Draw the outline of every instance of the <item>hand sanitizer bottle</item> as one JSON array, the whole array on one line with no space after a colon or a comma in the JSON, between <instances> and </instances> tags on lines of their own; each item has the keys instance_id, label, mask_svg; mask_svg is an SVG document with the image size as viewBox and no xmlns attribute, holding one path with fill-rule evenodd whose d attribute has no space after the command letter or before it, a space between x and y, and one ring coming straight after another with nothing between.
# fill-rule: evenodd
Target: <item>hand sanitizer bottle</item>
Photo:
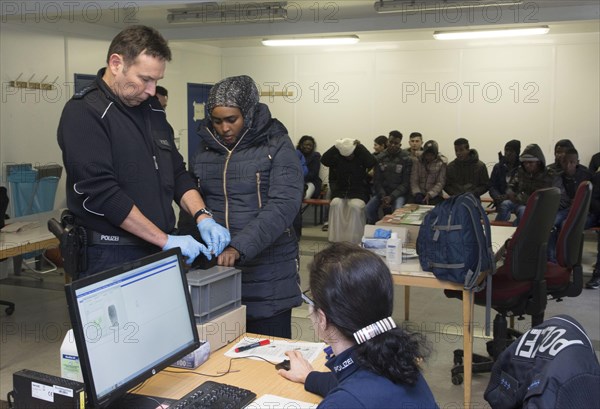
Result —
<instances>
[{"instance_id":1,"label":"hand sanitizer bottle","mask_svg":"<svg viewBox=\"0 0 600 409\"><path fill-rule=\"evenodd\" d=\"M67 332L60 349L61 377L81 382L83 382L83 378L78 354L72 328Z\"/></svg>"},{"instance_id":2,"label":"hand sanitizer bottle","mask_svg":"<svg viewBox=\"0 0 600 409\"><path fill-rule=\"evenodd\" d=\"M391 237L387 240L386 247L386 259L388 266L391 270L398 270L402 261L402 241L398 237L397 232L392 232Z\"/></svg>"}]
</instances>

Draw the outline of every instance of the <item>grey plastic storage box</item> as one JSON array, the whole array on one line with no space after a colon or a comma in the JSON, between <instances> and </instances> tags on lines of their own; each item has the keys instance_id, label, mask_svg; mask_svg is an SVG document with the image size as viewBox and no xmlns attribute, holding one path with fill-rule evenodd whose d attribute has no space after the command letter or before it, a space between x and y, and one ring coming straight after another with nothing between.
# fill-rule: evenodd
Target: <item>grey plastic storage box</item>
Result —
<instances>
[{"instance_id":1,"label":"grey plastic storage box","mask_svg":"<svg viewBox=\"0 0 600 409\"><path fill-rule=\"evenodd\" d=\"M203 324L214 318L237 308L241 306L241 271L231 267L215 266L206 270L199 269L191 270L187 273L187 278L192 301L196 324Z\"/></svg>"}]
</instances>

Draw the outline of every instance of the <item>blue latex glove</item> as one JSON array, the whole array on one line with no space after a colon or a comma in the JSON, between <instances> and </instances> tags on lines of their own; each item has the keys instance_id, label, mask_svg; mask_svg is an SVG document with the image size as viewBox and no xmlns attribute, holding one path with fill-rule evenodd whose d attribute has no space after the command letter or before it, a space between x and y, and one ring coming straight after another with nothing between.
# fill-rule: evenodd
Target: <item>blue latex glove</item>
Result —
<instances>
[{"instance_id":1,"label":"blue latex glove","mask_svg":"<svg viewBox=\"0 0 600 409\"><path fill-rule=\"evenodd\" d=\"M379 228L375 230L374 234L374 238L387 239L389 239L391 236L391 230L383 229Z\"/></svg>"},{"instance_id":2,"label":"blue latex glove","mask_svg":"<svg viewBox=\"0 0 600 409\"><path fill-rule=\"evenodd\" d=\"M202 238L207 245L209 250L213 251L215 256L219 255L231 241L231 237L228 230L215 222L212 218L205 218L197 224L198 229Z\"/></svg>"},{"instance_id":3,"label":"blue latex glove","mask_svg":"<svg viewBox=\"0 0 600 409\"><path fill-rule=\"evenodd\" d=\"M180 248L183 255L186 259L186 264L191 264L194 260L199 254L201 251L209 260L212 258L211 253L206 247L197 241L190 235L181 236L167 235L168 239L167 242L163 248L163 250L166 250L178 247Z\"/></svg>"}]
</instances>

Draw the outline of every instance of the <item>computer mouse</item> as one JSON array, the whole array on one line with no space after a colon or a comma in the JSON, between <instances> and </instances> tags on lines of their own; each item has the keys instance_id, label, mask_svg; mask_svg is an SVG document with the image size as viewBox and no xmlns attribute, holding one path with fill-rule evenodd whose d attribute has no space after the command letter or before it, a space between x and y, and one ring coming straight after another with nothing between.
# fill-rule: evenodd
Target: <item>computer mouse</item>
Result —
<instances>
[{"instance_id":1,"label":"computer mouse","mask_svg":"<svg viewBox=\"0 0 600 409\"><path fill-rule=\"evenodd\" d=\"M286 359L286 360L283 361L275 365L276 370L283 369L287 371L290 370L290 361Z\"/></svg>"}]
</instances>

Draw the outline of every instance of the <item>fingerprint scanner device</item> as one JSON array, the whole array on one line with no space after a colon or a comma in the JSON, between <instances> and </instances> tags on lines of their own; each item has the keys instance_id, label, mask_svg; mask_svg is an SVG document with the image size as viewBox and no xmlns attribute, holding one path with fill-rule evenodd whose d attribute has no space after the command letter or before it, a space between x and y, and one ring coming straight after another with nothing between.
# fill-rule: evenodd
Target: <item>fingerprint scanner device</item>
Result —
<instances>
[{"instance_id":1,"label":"fingerprint scanner device","mask_svg":"<svg viewBox=\"0 0 600 409\"><path fill-rule=\"evenodd\" d=\"M86 407L107 408L157 407L156 400L127 392L131 389L198 348L200 344L189 291L179 247L154 254L72 282L64 286L88 402Z\"/></svg>"},{"instance_id":2,"label":"fingerprint scanner device","mask_svg":"<svg viewBox=\"0 0 600 409\"><path fill-rule=\"evenodd\" d=\"M241 306L241 271L231 267L215 266L205 270L201 269L192 269L186 275L190 291L196 324L203 324L217 317L227 313Z\"/></svg>"},{"instance_id":3,"label":"fingerprint scanner device","mask_svg":"<svg viewBox=\"0 0 600 409\"><path fill-rule=\"evenodd\" d=\"M13 390L12 395L14 399L14 409L27 409L31 408L40 409L80 409L85 408L86 401L84 384L76 381L25 369L13 373Z\"/></svg>"}]
</instances>

